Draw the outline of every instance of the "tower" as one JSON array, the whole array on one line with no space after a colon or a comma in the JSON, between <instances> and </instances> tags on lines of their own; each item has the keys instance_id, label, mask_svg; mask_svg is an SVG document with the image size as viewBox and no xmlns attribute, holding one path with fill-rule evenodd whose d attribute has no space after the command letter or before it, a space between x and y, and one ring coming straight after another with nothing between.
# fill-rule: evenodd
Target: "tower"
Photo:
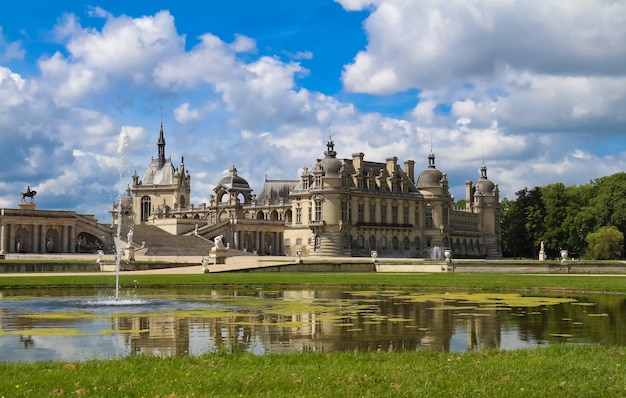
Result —
<instances>
[{"instance_id":1,"label":"tower","mask_svg":"<svg viewBox=\"0 0 626 398\"><path fill-rule=\"evenodd\" d=\"M152 158L142 178L136 172L132 177L133 209L136 224L143 223L154 217L164 216L171 210L177 208L183 208L189 205L190 195L190 175L184 164L184 157L181 157L181 162L178 168L173 165L171 157L165 157L165 148L166 144L164 133L163 122L161 121L159 134L157 142L157 158Z\"/></svg>"}]
</instances>

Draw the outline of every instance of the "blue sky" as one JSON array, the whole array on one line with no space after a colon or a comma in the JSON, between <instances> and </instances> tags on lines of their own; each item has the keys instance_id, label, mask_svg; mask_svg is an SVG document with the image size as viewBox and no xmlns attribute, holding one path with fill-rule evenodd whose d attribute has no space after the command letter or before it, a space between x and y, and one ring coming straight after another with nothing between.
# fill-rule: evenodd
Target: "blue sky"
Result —
<instances>
[{"instance_id":1,"label":"blue sky","mask_svg":"<svg viewBox=\"0 0 626 398\"><path fill-rule=\"evenodd\" d=\"M417 173L427 166L427 156L432 147L438 168L447 174L456 199L463 198L465 180L477 180L483 160L502 197L514 198L517 190L554 183L579 184L626 169L626 27L621 19L626 13L626 3L590 0L585 2L524 0L502 2L459 0L444 1L360 0L274 0L103 2L34 0L14 3L0 15L0 193L0 207L15 208L26 185L38 191L36 202L39 209L72 209L109 223L108 211L135 171L141 176L154 155L162 115L167 145L166 152L178 166L182 157L192 177L192 204L207 203L215 185L233 163L257 192L265 179L297 179L302 167L311 167L322 154L331 131L339 157L349 158L353 152L363 152L367 160L382 161L391 156L415 160Z\"/></svg>"}]
</instances>

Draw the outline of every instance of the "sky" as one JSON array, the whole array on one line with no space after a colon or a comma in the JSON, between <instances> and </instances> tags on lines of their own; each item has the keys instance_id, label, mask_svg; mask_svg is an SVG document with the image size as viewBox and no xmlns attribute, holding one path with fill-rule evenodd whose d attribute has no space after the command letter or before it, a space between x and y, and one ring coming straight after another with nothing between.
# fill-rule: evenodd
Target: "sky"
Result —
<instances>
[{"instance_id":1,"label":"sky","mask_svg":"<svg viewBox=\"0 0 626 398\"><path fill-rule=\"evenodd\" d=\"M111 222L110 210L137 171L140 178L157 152L158 133L162 122L166 141L166 153L178 167L182 160L191 177L191 204L208 203L214 187L233 164L258 194L265 179L298 179L303 167L312 167L325 150L331 135L339 158L351 158L352 153L363 152L366 160L384 162L387 157L416 161L416 175L428 166L427 153L434 151L437 168L448 175L450 189L456 200L464 199L466 180L477 181L484 163L490 180L499 185L501 198L515 199L517 190L559 182L576 186L626 169L626 2L606 0L502 0L284 0L130 1L34 0L4 6L0 21L0 208L17 208L26 186L37 191L37 209L71 210L96 216L100 222Z\"/></svg>"}]
</instances>

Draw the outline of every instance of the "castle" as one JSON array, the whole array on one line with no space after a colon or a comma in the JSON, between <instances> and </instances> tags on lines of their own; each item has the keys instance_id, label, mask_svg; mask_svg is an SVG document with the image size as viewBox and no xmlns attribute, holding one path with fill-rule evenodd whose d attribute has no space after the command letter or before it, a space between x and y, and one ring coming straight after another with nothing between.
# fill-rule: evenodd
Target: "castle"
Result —
<instances>
[{"instance_id":1,"label":"castle","mask_svg":"<svg viewBox=\"0 0 626 398\"><path fill-rule=\"evenodd\" d=\"M428 165L416 178L414 160L408 160L400 167L397 157L389 157L383 163L366 160L363 153L354 153L350 159L338 159L333 140L329 139L324 156L302 172L298 180L266 180L257 195L245 179L238 175L236 167L232 165L228 175L219 181L209 202L196 205L189 203L191 192L189 171L185 167L183 157L178 168L165 155L165 139L162 122L157 144L157 157L152 159L141 179L135 172L125 198L120 202L127 214L134 214L134 224L152 224L176 235L194 233L209 239L221 235L230 248L263 255L312 256L370 256L374 250L378 257L431 257L434 249L449 248L456 258L502 258L499 224L500 207L498 186L487 178L487 168L483 165L478 180L466 182L465 207L457 208L449 189L447 175L436 168L434 153L428 154Z\"/></svg>"}]
</instances>

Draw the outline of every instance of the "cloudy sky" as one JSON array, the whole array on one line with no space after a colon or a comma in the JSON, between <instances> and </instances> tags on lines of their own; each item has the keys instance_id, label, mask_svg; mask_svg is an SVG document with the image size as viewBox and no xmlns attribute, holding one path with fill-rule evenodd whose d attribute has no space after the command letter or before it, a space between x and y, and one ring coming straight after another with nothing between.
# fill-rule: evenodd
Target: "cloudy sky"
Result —
<instances>
[{"instance_id":1,"label":"cloudy sky","mask_svg":"<svg viewBox=\"0 0 626 398\"><path fill-rule=\"evenodd\" d=\"M339 157L350 158L353 152L365 152L365 160L382 161L391 156L415 160L417 173L426 167L431 146L439 169L448 174L454 197L463 198L465 180L477 180L483 160L491 180L500 185L501 197L515 198L515 191L555 182L576 185L626 169L626 2L609 0L563 1L523 0L489 1L332 0L126 1L108 0L102 2L33 0L13 3L0 14L0 207L16 208L27 185L38 191L37 209L70 209L94 215L102 222L110 222L108 211L135 171L141 176L157 150L157 138L162 117L167 145L166 152L178 166L182 157L192 177L192 204L207 202L216 183L233 163L258 193L264 179L298 179L300 168L312 166L322 154L331 133Z\"/></svg>"}]
</instances>

